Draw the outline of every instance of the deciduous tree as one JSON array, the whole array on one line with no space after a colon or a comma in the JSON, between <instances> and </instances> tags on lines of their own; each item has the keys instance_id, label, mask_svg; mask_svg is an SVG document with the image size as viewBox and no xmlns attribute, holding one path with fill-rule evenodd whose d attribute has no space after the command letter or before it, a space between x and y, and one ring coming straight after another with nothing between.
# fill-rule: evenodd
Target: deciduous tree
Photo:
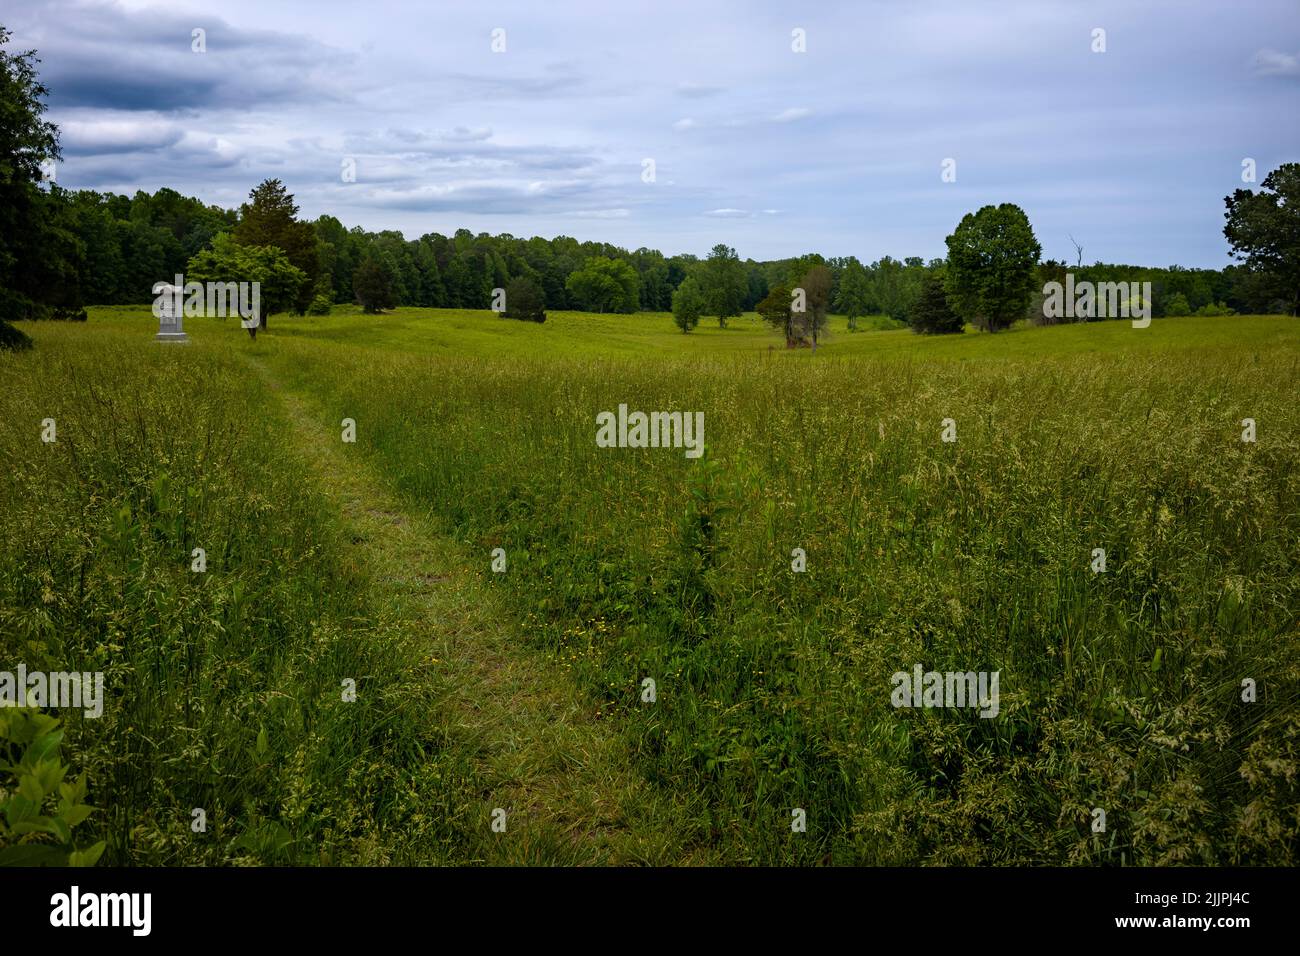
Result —
<instances>
[{"instance_id":1,"label":"deciduous tree","mask_svg":"<svg viewBox=\"0 0 1300 956\"><path fill-rule=\"evenodd\" d=\"M799 341L799 334L796 328L792 306L792 290L786 283L778 283L771 287L767 296L756 305L756 311L764 322L783 334L788 348L797 345Z\"/></svg>"},{"instance_id":2,"label":"deciduous tree","mask_svg":"<svg viewBox=\"0 0 1300 956\"><path fill-rule=\"evenodd\" d=\"M1300 163L1286 163L1269 173L1258 192L1240 188L1224 200L1227 207L1224 234L1230 245L1231 254L1243 263L1248 273L1256 277L1254 284L1256 293L1276 290L1277 297L1287 304L1291 316L1300 312Z\"/></svg>"},{"instance_id":3,"label":"deciduous tree","mask_svg":"<svg viewBox=\"0 0 1300 956\"><path fill-rule=\"evenodd\" d=\"M963 217L953 234L946 239L948 249L947 288L950 303L962 317L991 332L1006 328L1026 314L1034 288L1041 248L1025 213L1017 205L1006 203L996 206L989 205Z\"/></svg>"},{"instance_id":4,"label":"deciduous tree","mask_svg":"<svg viewBox=\"0 0 1300 956\"><path fill-rule=\"evenodd\" d=\"M809 268L801 281L800 287L804 293L804 311L795 313L794 318L796 327L803 338L810 339L814 350L828 321L832 280L831 272L827 266L818 264Z\"/></svg>"},{"instance_id":5,"label":"deciduous tree","mask_svg":"<svg viewBox=\"0 0 1300 956\"><path fill-rule=\"evenodd\" d=\"M266 328L269 314L294 310L302 288L307 282L307 276L291 263L280 248L272 246L247 246L234 241L230 234L222 233L215 238L211 249L200 251L185 265L186 282L259 283L258 324L247 329L253 339L259 328Z\"/></svg>"},{"instance_id":6,"label":"deciduous tree","mask_svg":"<svg viewBox=\"0 0 1300 956\"><path fill-rule=\"evenodd\" d=\"M856 317L868 314L872 297L869 277L863 264L854 257L849 259L841 278L836 305L840 313L847 316L849 330L856 331Z\"/></svg>"},{"instance_id":7,"label":"deciduous tree","mask_svg":"<svg viewBox=\"0 0 1300 956\"><path fill-rule=\"evenodd\" d=\"M673 294L671 303L674 320L683 333L689 333L697 324L706 307L706 300L695 277L687 277Z\"/></svg>"},{"instance_id":8,"label":"deciduous tree","mask_svg":"<svg viewBox=\"0 0 1300 956\"><path fill-rule=\"evenodd\" d=\"M640 282L637 273L625 260L596 256L586 261L583 266L568 277L566 289L575 304L587 311L629 313L635 311L638 307Z\"/></svg>"},{"instance_id":9,"label":"deciduous tree","mask_svg":"<svg viewBox=\"0 0 1300 956\"><path fill-rule=\"evenodd\" d=\"M720 327L725 328L727 319L741 315L749 287L748 275L744 266L734 249L724 244L718 244L713 247L700 273L702 289L707 303L707 312L718 317Z\"/></svg>"}]
</instances>

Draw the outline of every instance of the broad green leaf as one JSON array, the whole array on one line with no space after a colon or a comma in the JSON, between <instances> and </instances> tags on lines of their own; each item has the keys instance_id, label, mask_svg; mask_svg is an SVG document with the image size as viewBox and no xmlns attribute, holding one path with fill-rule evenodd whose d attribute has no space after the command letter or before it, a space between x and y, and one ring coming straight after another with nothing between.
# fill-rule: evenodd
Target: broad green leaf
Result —
<instances>
[{"instance_id":1,"label":"broad green leaf","mask_svg":"<svg viewBox=\"0 0 1300 956\"><path fill-rule=\"evenodd\" d=\"M47 844L22 844L0 849L0 866L59 866L65 863L65 853L60 848Z\"/></svg>"},{"instance_id":2,"label":"broad green leaf","mask_svg":"<svg viewBox=\"0 0 1300 956\"><path fill-rule=\"evenodd\" d=\"M100 842L85 850L75 851L69 855L68 865L72 867L90 867L95 865L105 849L105 841Z\"/></svg>"},{"instance_id":3,"label":"broad green leaf","mask_svg":"<svg viewBox=\"0 0 1300 956\"><path fill-rule=\"evenodd\" d=\"M44 792L39 782L34 774L24 774L19 781L19 791L22 796L27 799L38 805L44 799Z\"/></svg>"},{"instance_id":4,"label":"broad green leaf","mask_svg":"<svg viewBox=\"0 0 1300 956\"><path fill-rule=\"evenodd\" d=\"M37 816L17 823L12 828L12 832L19 835L23 835L31 833L54 833L55 831L52 827L52 818L44 816Z\"/></svg>"},{"instance_id":5,"label":"broad green leaf","mask_svg":"<svg viewBox=\"0 0 1300 956\"><path fill-rule=\"evenodd\" d=\"M56 753L63 739L63 730L40 736L30 747L24 759L25 764L29 759L33 765L50 757Z\"/></svg>"}]
</instances>

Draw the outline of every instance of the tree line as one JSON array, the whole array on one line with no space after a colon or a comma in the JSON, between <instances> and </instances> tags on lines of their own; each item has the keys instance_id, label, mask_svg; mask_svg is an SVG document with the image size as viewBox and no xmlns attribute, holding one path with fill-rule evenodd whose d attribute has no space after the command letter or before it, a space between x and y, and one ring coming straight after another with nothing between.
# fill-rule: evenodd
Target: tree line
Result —
<instances>
[{"instance_id":1,"label":"tree line","mask_svg":"<svg viewBox=\"0 0 1300 956\"><path fill-rule=\"evenodd\" d=\"M674 294L688 276L694 277L704 299L701 315L725 320L753 310L777 286L788 285L815 263L829 270L829 298L835 312L849 316L887 315L905 323L920 297L925 278L945 268L946 260L884 257L866 264L853 257L824 257L819 254L771 261L740 260L733 248L720 243L703 259L691 254L669 255L644 247L631 251L609 243L581 242L569 236L521 238L460 230L449 236L432 231L410 241L397 231L370 232L327 215L302 224L295 240L277 234L290 260L307 274L312 299L321 296L332 304L356 302L353 280L361 263L373 260L391 289L392 305L446 308L486 308L495 290L522 276L537 283L550 309L605 312L670 311ZM73 282L72 299L99 304L149 303L153 282L180 273L223 232L251 244L269 230L249 217L274 216L275 207L288 201L295 222L297 207L277 179L259 185L241 210L221 209L167 188L128 195L44 188L46 218L70 240L64 250ZM1264 311L1282 295L1264 288L1240 265L1217 270L1098 263L1068 267L1080 281L1152 281L1154 315L1187 314L1218 303L1242 311ZM1067 268L1065 262L1048 260L1040 264L1044 281Z\"/></svg>"}]
</instances>

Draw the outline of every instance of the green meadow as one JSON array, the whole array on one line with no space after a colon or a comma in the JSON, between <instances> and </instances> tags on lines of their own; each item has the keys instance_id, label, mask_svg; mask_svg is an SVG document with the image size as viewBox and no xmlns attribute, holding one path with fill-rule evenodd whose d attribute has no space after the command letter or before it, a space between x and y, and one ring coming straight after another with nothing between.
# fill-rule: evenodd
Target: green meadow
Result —
<instances>
[{"instance_id":1,"label":"green meadow","mask_svg":"<svg viewBox=\"0 0 1300 956\"><path fill-rule=\"evenodd\" d=\"M927 337L871 316L854 332L837 316L818 350L788 350L753 314L682 335L666 314L551 313L541 326L479 311L399 308L383 315L274 316L254 342L233 319L187 319L188 344L157 344L148 306L90 308L88 323L23 323L36 348L0 359L0 668L105 672L104 716L62 710L62 757L96 809L76 830L77 845L105 841L103 862L121 864L496 864L1295 865L1300 835L1300 323L1269 316L1157 319L1146 330L1118 321ZM623 405L632 410L703 412L706 453L596 446L596 415ZM998 710L894 707L891 675L922 671L999 673ZM355 422L355 444L341 441L343 419Z\"/></svg>"}]
</instances>

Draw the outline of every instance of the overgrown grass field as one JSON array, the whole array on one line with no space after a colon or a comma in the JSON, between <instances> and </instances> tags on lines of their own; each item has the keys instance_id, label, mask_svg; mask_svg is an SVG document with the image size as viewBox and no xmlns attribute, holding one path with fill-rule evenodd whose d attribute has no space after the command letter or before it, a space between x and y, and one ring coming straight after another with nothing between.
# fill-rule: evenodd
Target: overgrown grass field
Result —
<instances>
[{"instance_id":1,"label":"overgrown grass field","mask_svg":"<svg viewBox=\"0 0 1300 956\"><path fill-rule=\"evenodd\" d=\"M430 635L406 621L374 574L351 559L349 531L277 393L298 396L334 444L343 418L357 422L348 465L374 474L409 516L435 519L491 605L492 623L559 674L581 707L626 753L639 785L599 820L601 830L672 829L672 837L612 860L784 864L1295 864L1300 836L1300 325L1292 318L1242 317L1115 322L923 338L874 318L852 333L839 318L818 351L788 351L752 316L682 336L668 316L555 313L540 327L479 312L403 309L381 316L275 317L253 343L234 320L188 320L189 346L155 346L147 307L93 309L87 325L30 325L35 351L0 357L0 663L107 671L110 698L99 721L67 714L66 759L90 778L88 836L107 840L111 862L472 862L492 858L491 800L475 770L480 747L457 729L455 668L426 654ZM913 670L1000 672L1000 711L990 720L969 709L895 709L890 675ZM706 453L596 447L596 413L629 410L704 412ZM218 836L195 839L189 808L217 806ZM508 861L571 862L565 838ZM336 685L347 674L366 675L361 701L341 704ZM212 570L190 573L190 550L202 542ZM58 421L58 443L39 441L44 418ZM792 810L805 810L808 832L791 832ZM505 549L507 571L492 573L492 549ZM1256 421L1256 442L1241 441L1244 418ZM943 419L955 421L956 442L941 441ZM794 548L806 551L807 571L792 571Z\"/></svg>"}]
</instances>

